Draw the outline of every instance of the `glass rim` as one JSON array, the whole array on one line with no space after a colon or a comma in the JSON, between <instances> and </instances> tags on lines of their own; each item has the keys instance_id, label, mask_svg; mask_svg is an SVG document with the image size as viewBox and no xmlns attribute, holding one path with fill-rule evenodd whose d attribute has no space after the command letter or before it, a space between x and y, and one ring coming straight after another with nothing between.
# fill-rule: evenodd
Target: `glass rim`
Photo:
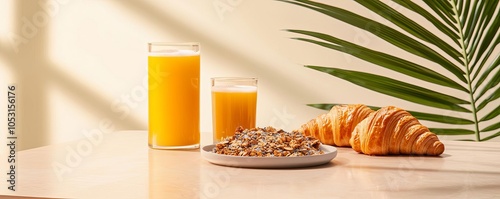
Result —
<instances>
[{"instance_id":1,"label":"glass rim","mask_svg":"<svg viewBox=\"0 0 500 199\"><path fill-rule=\"evenodd\" d=\"M148 42L148 45L151 46L192 46L197 45L195 46L200 46L200 42Z\"/></svg>"},{"instance_id":2,"label":"glass rim","mask_svg":"<svg viewBox=\"0 0 500 199\"><path fill-rule=\"evenodd\" d=\"M213 77L209 79L212 79L210 80L217 81L222 81L220 80L225 81L256 81L259 79L255 77Z\"/></svg>"}]
</instances>

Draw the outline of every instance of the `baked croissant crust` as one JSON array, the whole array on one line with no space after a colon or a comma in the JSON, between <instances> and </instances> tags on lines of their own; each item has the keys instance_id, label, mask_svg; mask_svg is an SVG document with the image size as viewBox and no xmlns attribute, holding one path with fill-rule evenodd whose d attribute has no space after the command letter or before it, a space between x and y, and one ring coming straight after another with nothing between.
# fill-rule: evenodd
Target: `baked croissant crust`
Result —
<instances>
[{"instance_id":1,"label":"baked croissant crust","mask_svg":"<svg viewBox=\"0 0 500 199\"><path fill-rule=\"evenodd\" d=\"M434 133L430 132L428 128L424 126L412 115L403 109L392 106L388 106L380 109L370 115L362 121L354 128L350 140L350 144L355 151L370 155L425 155L438 156L444 152L444 145Z\"/></svg>"},{"instance_id":2,"label":"baked croissant crust","mask_svg":"<svg viewBox=\"0 0 500 199\"><path fill-rule=\"evenodd\" d=\"M339 146L350 146L349 140L350 140L352 131L353 131L357 124L367 117L370 113L375 112L366 106L361 104L351 104L349 105L337 105L333 107L328 113L323 114L303 125L301 127L298 131L302 133L307 136L312 136L320 140L323 144Z\"/></svg>"}]
</instances>

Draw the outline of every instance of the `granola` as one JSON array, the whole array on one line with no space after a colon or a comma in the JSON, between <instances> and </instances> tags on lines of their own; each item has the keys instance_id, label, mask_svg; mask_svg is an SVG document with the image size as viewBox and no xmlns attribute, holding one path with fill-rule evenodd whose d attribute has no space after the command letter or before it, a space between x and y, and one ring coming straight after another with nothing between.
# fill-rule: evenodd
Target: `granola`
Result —
<instances>
[{"instance_id":1,"label":"granola","mask_svg":"<svg viewBox=\"0 0 500 199\"><path fill-rule=\"evenodd\" d=\"M214 153L227 155L240 156L269 157L290 157L325 154L319 147L321 143L317 138L306 136L296 131L288 132L281 130L277 130L272 127L245 129L238 127L234 136L228 137L216 145L213 150Z\"/></svg>"}]
</instances>

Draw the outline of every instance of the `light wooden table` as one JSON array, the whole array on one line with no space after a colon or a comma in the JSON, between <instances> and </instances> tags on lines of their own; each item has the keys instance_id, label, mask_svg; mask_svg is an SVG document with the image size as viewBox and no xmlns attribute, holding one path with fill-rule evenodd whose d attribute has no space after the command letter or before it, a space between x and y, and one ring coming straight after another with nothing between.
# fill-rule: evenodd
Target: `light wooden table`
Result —
<instances>
[{"instance_id":1,"label":"light wooden table","mask_svg":"<svg viewBox=\"0 0 500 199\"><path fill-rule=\"evenodd\" d=\"M200 155L199 150L185 151L172 151L152 150L147 147L147 133L138 131L112 133L103 135L102 141L86 139L65 144L42 147L19 152L17 192L13 193L3 190L2 194L33 197L76 198L255 198L259 199L268 198L500 198L500 146L498 142L480 143L449 141L445 142L446 149L442 157L426 157L404 156L380 157L358 154L349 148L338 148L338 156L328 164L316 167L296 169L249 169L233 168L214 165L204 160Z\"/></svg>"}]
</instances>

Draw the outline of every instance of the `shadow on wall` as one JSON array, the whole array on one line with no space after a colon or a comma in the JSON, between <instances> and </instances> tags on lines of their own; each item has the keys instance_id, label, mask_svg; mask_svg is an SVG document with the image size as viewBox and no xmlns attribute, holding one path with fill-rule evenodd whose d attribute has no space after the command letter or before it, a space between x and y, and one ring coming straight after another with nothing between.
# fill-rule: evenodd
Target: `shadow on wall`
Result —
<instances>
[{"instance_id":1,"label":"shadow on wall","mask_svg":"<svg viewBox=\"0 0 500 199\"><path fill-rule=\"evenodd\" d=\"M25 16L34 16L35 13L42 12L39 5L30 1L15 1L15 13L13 19L15 19L15 24L13 28L17 34L25 30L24 38L17 38L24 42L18 45L17 51L6 48L6 46L0 47L2 56L13 75L12 80L17 87L16 91L18 96L16 101L17 113L17 125L18 135L21 140L19 143L19 149L23 150L38 147L50 144L53 135L49 126L49 114L48 89L51 85L57 87L72 99L83 106L89 111L104 118L109 118L118 129L146 129L146 124L139 122L138 118L128 117L120 119L120 113L112 112L109 106L111 102L107 101L104 97L95 91L65 74L61 71L57 69L56 64L50 61L47 54L49 43L47 28L32 26L36 29L30 29L22 25L26 23L23 19L30 19Z\"/></svg>"}]
</instances>

